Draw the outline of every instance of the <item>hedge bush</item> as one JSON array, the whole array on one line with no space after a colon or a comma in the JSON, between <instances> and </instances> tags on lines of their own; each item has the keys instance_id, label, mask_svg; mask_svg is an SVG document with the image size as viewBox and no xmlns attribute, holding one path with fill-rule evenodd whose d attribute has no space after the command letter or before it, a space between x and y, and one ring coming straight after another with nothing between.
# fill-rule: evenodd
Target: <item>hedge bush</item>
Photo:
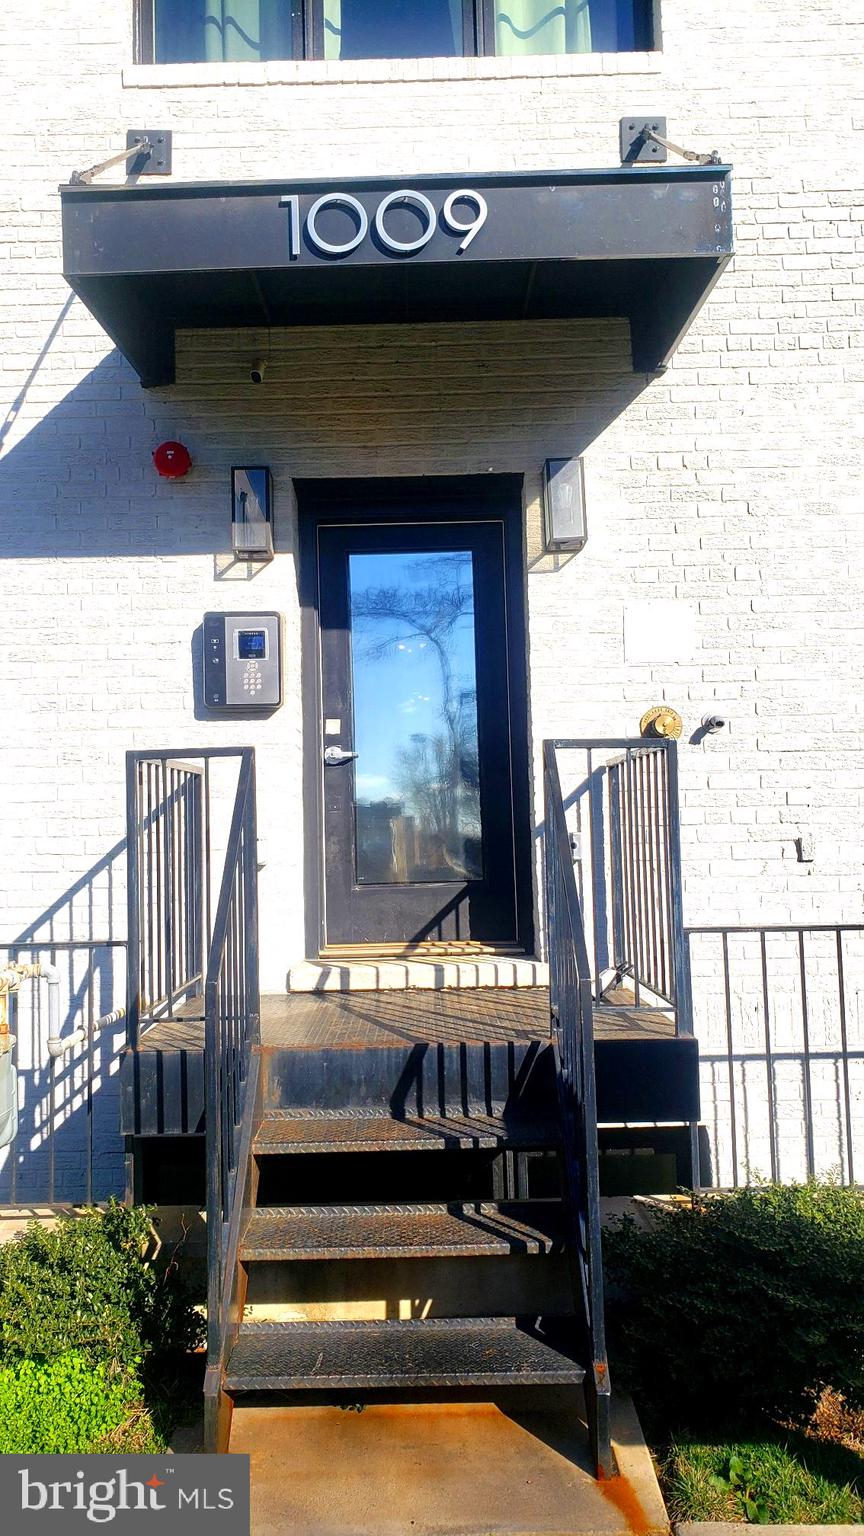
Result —
<instances>
[{"instance_id":1,"label":"hedge bush","mask_svg":"<svg viewBox=\"0 0 864 1536\"><path fill-rule=\"evenodd\" d=\"M148 1209L111 1203L105 1211L93 1210L61 1220L53 1230L31 1223L22 1235L0 1248L0 1366L27 1360L45 1363L74 1351L90 1366L104 1365L111 1371L132 1369L151 1356L185 1352L200 1343L203 1326L174 1270L160 1269L145 1256L152 1229Z\"/></svg>"},{"instance_id":2,"label":"hedge bush","mask_svg":"<svg viewBox=\"0 0 864 1536\"><path fill-rule=\"evenodd\" d=\"M124 1449L142 1453L160 1448L141 1398L140 1383L129 1373L109 1375L105 1365L91 1365L81 1354L71 1352L49 1362L23 1360L0 1369L0 1454L83 1453L91 1451Z\"/></svg>"},{"instance_id":3,"label":"hedge bush","mask_svg":"<svg viewBox=\"0 0 864 1536\"><path fill-rule=\"evenodd\" d=\"M693 1199L692 1204L659 1211L647 1230L626 1219L611 1226L604 1235L611 1359L621 1379L670 1424L686 1425L803 1411L813 1390L825 1384L838 1389L854 1406L864 1404L864 1192L832 1185L765 1186Z\"/></svg>"}]
</instances>

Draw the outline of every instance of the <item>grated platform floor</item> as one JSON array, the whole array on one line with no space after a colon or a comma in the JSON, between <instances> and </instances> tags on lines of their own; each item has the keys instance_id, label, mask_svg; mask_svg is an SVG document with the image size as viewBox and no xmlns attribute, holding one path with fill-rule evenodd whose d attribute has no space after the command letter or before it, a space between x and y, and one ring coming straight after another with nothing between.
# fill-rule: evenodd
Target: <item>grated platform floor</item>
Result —
<instances>
[{"instance_id":1,"label":"grated platform floor","mask_svg":"<svg viewBox=\"0 0 864 1536\"><path fill-rule=\"evenodd\" d=\"M371 1047L418 1041L447 1044L478 1041L513 1042L548 1039L550 1032L549 995L546 987L495 988L439 989L422 988L344 993L304 993L263 995L261 1002L261 1040L264 1047L303 1049ZM595 1035L599 1038L667 1038L675 1035L674 1021L668 1011L634 1007L618 997L594 1008ZM141 1040L142 1049L203 1049L203 1001L198 997L180 1006L174 1018L160 1020L146 1028Z\"/></svg>"},{"instance_id":2,"label":"grated platform floor","mask_svg":"<svg viewBox=\"0 0 864 1536\"><path fill-rule=\"evenodd\" d=\"M584 1369L554 1340L518 1318L430 1319L386 1322L244 1323L228 1363L225 1386L227 1391L278 1391L350 1388L492 1386L541 1383L579 1385L584 1379ZM575 1331L565 1324L559 1332Z\"/></svg>"},{"instance_id":3,"label":"grated platform floor","mask_svg":"<svg viewBox=\"0 0 864 1536\"><path fill-rule=\"evenodd\" d=\"M529 1202L357 1205L302 1207L262 1207L253 1211L240 1251L242 1259L276 1261L479 1256L563 1252L565 1234L564 1213L558 1200L537 1200Z\"/></svg>"},{"instance_id":4,"label":"grated platform floor","mask_svg":"<svg viewBox=\"0 0 864 1536\"><path fill-rule=\"evenodd\" d=\"M546 1119L517 1115L454 1114L390 1118L379 1113L349 1110L341 1111L268 1110L254 1138L254 1151L259 1154L409 1150L444 1150L468 1147L546 1148L558 1144L557 1127Z\"/></svg>"}]
</instances>

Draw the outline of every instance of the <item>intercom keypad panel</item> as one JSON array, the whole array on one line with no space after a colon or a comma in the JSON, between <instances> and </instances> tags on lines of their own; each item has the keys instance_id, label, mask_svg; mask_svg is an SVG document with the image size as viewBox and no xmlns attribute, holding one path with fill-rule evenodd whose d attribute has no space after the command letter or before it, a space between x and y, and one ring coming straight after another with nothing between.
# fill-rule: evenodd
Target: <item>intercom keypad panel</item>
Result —
<instances>
[{"instance_id":1,"label":"intercom keypad panel","mask_svg":"<svg viewBox=\"0 0 864 1536\"><path fill-rule=\"evenodd\" d=\"M203 625L204 651L204 702L207 707L216 710L242 711L277 708L282 702L281 656L281 615L272 612L242 613L206 613Z\"/></svg>"}]
</instances>

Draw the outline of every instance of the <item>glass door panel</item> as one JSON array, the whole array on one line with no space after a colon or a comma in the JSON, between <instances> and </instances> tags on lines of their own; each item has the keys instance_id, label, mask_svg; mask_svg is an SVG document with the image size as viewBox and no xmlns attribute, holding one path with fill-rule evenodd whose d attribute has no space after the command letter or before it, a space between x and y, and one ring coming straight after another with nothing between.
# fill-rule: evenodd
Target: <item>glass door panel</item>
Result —
<instances>
[{"instance_id":1,"label":"glass door panel","mask_svg":"<svg viewBox=\"0 0 864 1536\"><path fill-rule=\"evenodd\" d=\"M425 496L422 515L414 516L410 490L394 483L376 521L325 512L317 523L316 546L320 690L319 759L325 942L329 945L473 941L507 944L517 937L515 833L504 531L498 498L489 517L472 521L453 516L446 497ZM359 504L365 512L371 492L367 489ZM340 506L354 509L349 490Z\"/></svg>"},{"instance_id":2,"label":"glass door panel","mask_svg":"<svg viewBox=\"0 0 864 1536\"><path fill-rule=\"evenodd\" d=\"M469 549L349 554L350 614L355 770L356 881L360 883L462 882L483 879L473 556Z\"/></svg>"}]
</instances>

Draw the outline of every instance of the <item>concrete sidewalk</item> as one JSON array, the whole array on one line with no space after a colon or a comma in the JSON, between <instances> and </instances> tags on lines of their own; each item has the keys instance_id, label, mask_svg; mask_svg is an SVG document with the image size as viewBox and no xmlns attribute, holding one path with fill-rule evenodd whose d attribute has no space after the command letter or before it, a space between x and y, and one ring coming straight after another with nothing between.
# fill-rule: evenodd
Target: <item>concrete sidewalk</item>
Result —
<instances>
[{"instance_id":1,"label":"concrete sidewalk","mask_svg":"<svg viewBox=\"0 0 864 1536\"><path fill-rule=\"evenodd\" d=\"M332 1407L239 1408L234 1415L231 1450L251 1454L253 1536L387 1536L668 1536L669 1523L640 1427L629 1399L618 1397L613 1414L613 1444L622 1476L601 1485L590 1475L580 1393L545 1392L474 1404L368 1405L361 1414Z\"/></svg>"}]
</instances>

